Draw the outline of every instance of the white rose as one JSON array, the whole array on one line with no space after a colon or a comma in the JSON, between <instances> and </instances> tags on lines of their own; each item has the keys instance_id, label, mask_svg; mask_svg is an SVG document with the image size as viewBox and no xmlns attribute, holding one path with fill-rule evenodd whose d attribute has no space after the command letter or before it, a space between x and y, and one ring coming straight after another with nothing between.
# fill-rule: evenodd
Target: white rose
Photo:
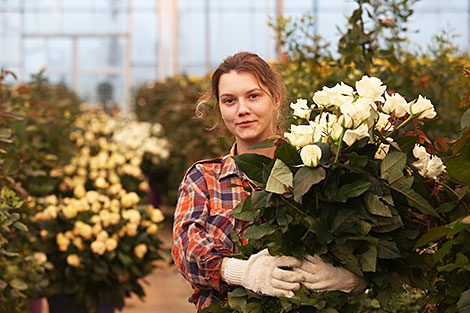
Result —
<instances>
[{"instance_id":1,"label":"white rose","mask_svg":"<svg viewBox=\"0 0 470 313\"><path fill-rule=\"evenodd\" d=\"M332 136L333 140L336 140L335 134L331 135L338 121L336 115L328 113L329 112L325 112L316 116L315 121L315 125L312 121L310 123L314 129L314 142L328 142L328 136Z\"/></svg>"},{"instance_id":2,"label":"white rose","mask_svg":"<svg viewBox=\"0 0 470 313\"><path fill-rule=\"evenodd\" d=\"M77 237L72 240L74 246L78 248L80 250L82 250L84 248L83 241L81 237Z\"/></svg>"},{"instance_id":3,"label":"white rose","mask_svg":"<svg viewBox=\"0 0 470 313\"><path fill-rule=\"evenodd\" d=\"M81 262L80 258L79 256L75 254L72 254L67 256L67 262L70 266L75 267L79 267Z\"/></svg>"},{"instance_id":4,"label":"white rose","mask_svg":"<svg viewBox=\"0 0 470 313\"><path fill-rule=\"evenodd\" d=\"M148 249L146 245L142 243L138 245L134 248L134 253L137 258L142 259L145 255L146 254Z\"/></svg>"},{"instance_id":5,"label":"white rose","mask_svg":"<svg viewBox=\"0 0 470 313\"><path fill-rule=\"evenodd\" d=\"M343 140L349 147L357 141L361 139L369 136L369 133L368 128L366 124L362 124L357 128L353 130L349 129L345 131L345 133L343 137Z\"/></svg>"},{"instance_id":6,"label":"white rose","mask_svg":"<svg viewBox=\"0 0 470 313\"><path fill-rule=\"evenodd\" d=\"M163 221L164 220L164 216L161 210L157 209L153 209L150 211L149 209L149 214L152 221L152 222L157 223L159 223Z\"/></svg>"},{"instance_id":7,"label":"white rose","mask_svg":"<svg viewBox=\"0 0 470 313\"><path fill-rule=\"evenodd\" d=\"M155 234L158 230L158 225L156 224L151 223L153 224L149 225L146 231L149 234Z\"/></svg>"},{"instance_id":8,"label":"white rose","mask_svg":"<svg viewBox=\"0 0 470 313\"><path fill-rule=\"evenodd\" d=\"M96 191L95 190L91 190L86 192L86 196L85 196L88 202L91 204L97 201L99 197L100 194Z\"/></svg>"},{"instance_id":9,"label":"white rose","mask_svg":"<svg viewBox=\"0 0 470 313\"><path fill-rule=\"evenodd\" d=\"M293 116L305 119L308 119L310 115L311 111L307 104L307 100L305 99L297 99L297 101L296 103L292 103L290 104L290 108L293 109Z\"/></svg>"},{"instance_id":10,"label":"white rose","mask_svg":"<svg viewBox=\"0 0 470 313\"><path fill-rule=\"evenodd\" d=\"M111 212L109 215L109 222L111 225L115 225L119 223L121 219L121 218L120 214L119 214L115 212Z\"/></svg>"},{"instance_id":11,"label":"white rose","mask_svg":"<svg viewBox=\"0 0 470 313\"><path fill-rule=\"evenodd\" d=\"M109 184L104 177L101 176L99 177L95 180L94 185L98 188L102 188L102 189L110 187L109 186Z\"/></svg>"},{"instance_id":12,"label":"white rose","mask_svg":"<svg viewBox=\"0 0 470 313\"><path fill-rule=\"evenodd\" d=\"M375 154L374 158L377 159L383 160L388 153L390 148L390 144L387 144L381 143L378 148ZM393 139L391 138L386 139L390 142L391 141L393 141Z\"/></svg>"},{"instance_id":13,"label":"white rose","mask_svg":"<svg viewBox=\"0 0 470 313\"><path fill-rule=\"evenodd\" d=\"M379 117L376 124L376 129L380 131L383 130L387 131L395 129L394 128L394 127L390 122L389 124L390 115L380 112L378 114Z\"/></svg>"},{"instance_id":14,"label":"white rose","mask_svg":"<svg viewBox=\"0 0 470 313\"><path fill-rule=\"evenodd\" d=\"M54 194L50 195L49 195L45 197L45 200L44 198L46 204L53 205L57 205L58 203L58 199L56 195Z\"/></svg>"},{"instance_id":15,"label":"white rose","mask_svg":"<svg viewBox=\"0 0 470 313\"><path fill-rule=\"evenodd\" d=\"M410 109L410 105L407 102L400 94L396 93L390 96L388 93L385 93L385 99L386 99L385 103L382 108L385 113L389 113L390 114L394 112L396 117L400 118L407 114L411 113Z\"/></svg>"},{"instance_id":16,"label":"white rose","mask_svg":"<svg viewBox=\"0 0 470 313\"><path fill-rule=\"evenodd\" d=\"M76 187L75 185L74 192L74 196L77 198L81 198L85 196L86 192L86 191L83 185L77 185Z\"/></svg>"},{"instance_id":17,"label":"white rose","mask_svg":"<svg viewBox=\"0 0 470 313\"><path fill-rule=\"evenodd\" d=\"M417 144L416 144L413 149L413 156L416 158L421 160L422 159L429 158L430 156L427 152L425 148L426 147L421 146Z\"/></svg>"},{"instance_id":18,"label":"white rose","mask_svg":"<svg viewBox=\"0 0 470 313\"><path fill-rule=\"evenodd\" d=\"M426 176L435 180L444 172L446 167L445 166L440 158L436 156L432 156L427 164L426 171L427 171L427 175Z\"/></svg>"},{"instance_id":19,"label":"white rose","mask_svg":"<svg viewBox=\"0 0 470 313\"><path fill-rule=\"evenodd\" d=\"M128 223L126 226L126 233L129 237L133 237L137 235L138 225L136 224Z\"/></svg>"},{"instance_id":20,"label":"white rose","mask_svg":"<svg viewBox=\"0 0 470 313\"><path fill-rule=\"evenodd\" d=\"M102 241L96 240L91 243L91 248L94 253L99 255L103 255L104 254L106 250L106 246L104 242Z\"/></svg>"},{"instance_id":21,"label":"white rose","mask_svg":"<svg viewBox=\"0 0 470 313\"><path fill-rule=\"evenodd\" d=\"M431 102L431 101L420 95L419 95L418 99L414 102L411 103L410 108L412 114L417 116L418 119L431 119L435 117L437 113L435 112L434 107Z\"/></svg>"},{"instance_id":22,"label":"white rose","mask_svg":"<svg viewBox=\"0 0 470 313\"><path fill-rule=\"evenodd\" d=\"M350 102L342 105L340 109L342 114L352 119L352 127L349 119L343 121L346 123L343 126L346 128L350 127L351 128L355 128L359 126L363 121L367 120L370 116L371 105L373 104L371 100L367 98L360 97L354 102Z\"/></svg>"},{"instance_id":23,"label":"white rose","mask_svg":"<svg viewBox=\"0 0 470 313\"><path fill-rule=\"evenodd\" d=\"M58 210L58 207L54 205L49 205L44 211L44 218L49 220L54 219L56 219Z\"/></svg>"},{"instance_id":24,"label":"white rose","mask_svg":"<svg viewBox=\"0 0 470 313\"><path fill-rule=\"evenodd\" d=\"M319 163L322 155L322 152L320 147L316 145L307 145L302 148L300 154L303 164L309 167L314 167L318 166Z\"/></svg>"},{"instance_id":25,"label":"white rose","mask_svg":"<svg viewBox=\"0 0 470 313\"><path fill-rule=\"evenodd\" d=\"M92 235L92 227L88 224L84 223L80 221L77 221L74 226L74 233L79 235L85 239L90 239Z\"/></svg>"},{"instance_id":26,"label":"white rose","mask_svg":"<svg viewBox=\"0 0 470 313\"><path fill-rule=\"evenodd\" d=\"M363 97L367 98L373 101L378 101L383 102L384 100L382 96L386 89L386 85L383 85L383 82L379 78L373 77L369 77L365 75L361 79L361 80L356 82L356 89L359 95Z\"/></svg>"},{"instance_id":27,"label":"white rose","mask_svg":"<svg viewBox=\"0 0 470 313\"><path fill-rule=\"evenodd\" d=\"M325 89L327 87L324 87L323 90L315 92L313 98L313 100L317 105L322 106L326 106L330 104L330 101L329 96Z\"/></svg>"},{"instance_id":28,"label":"white rose","mask_svg":"<svg viewBox=\"0 0 470 313\"><path fill-rule=\"evenodd\" d=\"M62 211L63 215L68 219L72 219L77 216L77 209L72 205L68 205L64 207L63 206Z\"/></svg>"},{"instance_id":29,"label":"white rose","mask_svg":"<svg viewBox=\"0 0 470 313\"><path fill-rule=\"evenodd\" d=\"M104 230L102 230L97 234L96 239L96 240L105 242L109 237L109 234Z\"/></svg>"},{"instance_id":30,"label":"white rose","mask_svg":"<svg viewBox=\"0 0 470 313\"><path fill-rule=\"evenodd\" d=\"M313 142L313 138L314 130L310 125L291 125L291 132L289 133L284 133L285 137L289 140L290 144L298 148L300 148Z\"/></svg>"},{"instance_id":31,"label":"white rose","mask_svg":"<svg viewBox=\"0 0 470 313\"><path fill-rule=\"evenodd\" d=\"M350 102L353 101L354 97L354 90L352 87L341 82L339 85L339 83L334 86L335 87L329 88L324 88L329 97L329 102L334 105L338 107L340 107L345 104Z\"/></svg>"}]
</instances>

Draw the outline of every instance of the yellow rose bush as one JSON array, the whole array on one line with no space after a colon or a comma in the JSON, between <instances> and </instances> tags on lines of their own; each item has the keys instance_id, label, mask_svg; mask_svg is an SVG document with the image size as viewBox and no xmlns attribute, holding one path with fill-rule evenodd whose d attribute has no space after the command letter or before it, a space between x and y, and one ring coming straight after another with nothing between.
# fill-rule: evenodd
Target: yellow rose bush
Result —
<instances>
[{"instance_id":1,"label":"yellow rose bush","mask_svg":"<svg viewBox=\"0 0 470 313\"><path fill-rule=\"evenodd\" d=\"M149 189L140 168L143 156L147 153L156 164L169 156L167 140L160 136L162 126L108 115L101 110L86 110L75 121L76 130L70 133L70 139L77 152L68 164L57 170L62 177L58 193L35 199L36 212L35 219L40 227L40 245L53 269L49 273L51 283L45 296L65 295L72 296L76 303L86 307L87 312L94 312L101 302L110 300L116 308L123 308L124 299L132 293L142 297L144 293L140 280L151 272L155 266L154 261L159 259L160 241L157 236L158 227L164 218L162 212L144 201Z\"/></svg>"}]
</instances>

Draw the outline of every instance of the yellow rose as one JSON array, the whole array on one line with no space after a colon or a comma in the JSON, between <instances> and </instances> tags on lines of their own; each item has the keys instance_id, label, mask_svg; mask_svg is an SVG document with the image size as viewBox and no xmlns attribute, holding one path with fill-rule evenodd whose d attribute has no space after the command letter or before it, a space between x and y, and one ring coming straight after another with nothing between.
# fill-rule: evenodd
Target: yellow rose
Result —
<instances>
[{"instance_id":1,"label":"yellow rose","mask_svg":"<svg viewBox=\"0 0 470 313\"><path fill-rule=\"evenodd\" d=\"M63 215L68 219L72 219L77 216L77 209L72 205L68 205L64 207L63 206L62 211Z\"/></svg>"},{"instance_id":2,"label":"yellow rose","mask_svg":"<svg viewBox=\"0 0 470 313\"><path fill-rule=\"evenodd\" d=\"M142 181L139 185L139 190L145 192L149 192L150 190L150 184L146 181Z\"/></svg>"},{"instance_id":3,"label":"yellow rose","mask_svg":"<svg viewBox=\"0 0 470 313\"><path fill-rule=\"evenodd\" d=\"M96 239L96 240L105 242L109 237L108 233L104 230L102 230L97 234Z\"/></svg>"},{"instance_id":4,"label":"yellow rose","mask_svg":"<svg viewBox=\"0 0 470 313\"><path fill-rule=\"evenodd\" d=\"M104 242L102 241L97 240L91 243L91 248L94 253L99 255L103 255L104 254L106 250L106 246Z\"/></svg>"},{"instance_id":5,"label":"yellow rose","mask_svg":"<svg viewBox=\"0 0 470 313\"><path fill-rule=\"evenodd\" d=\"M74 192L74 196L78 198L81 198L85 196L86 191L83 185L77 185L76 187L75 185Z\"/></svg>"},{"instance_id":6,"label":"yellow rose","mask_svg":"<svg viewBox=\"0 0 470 313\"><path fill-rule=\"evenodd\" d=\"M159 209L154 209L151 214L149 214L152 221L152 222L157 223L159 223L163 221L164 220L164 216L161 210Z\"/></svg>"},{"instance_id":7,"label":"yellow rose","mask_svg":"<svg viewBox=\"0 0 470 313\"><path fill-rule=\"evenodd\" d=\"M48 231L44 229L40 231L40 236L42 239L46 239L47 235L48 235Z\"/></svg>"},{"instance_id":8,"label":"yellow rose","mask_svg":"<svg viewBox=\"0 0 470 313\"><path fill-rule=\"evenodd\" d=\"M97 178L99 176L99 172L97 170L93 169L94 170L91 170L89 174L89 178L93 180Z\"/></svg>"},{"instance_id":9,"label":"yellow rose","mask_svg":"<svg viewBox=\"0 0 470 313\"><path fill-rule=\"evenodd\" d=\"M97 202L94 202L91 207L91 209L94 213L98 213L101 209L102 207L101 203Z\"/></svg>"},{"instance_id":10,"label":"yellow rose","mask_svg":"<svg viewBox=\"0 0 470 313\"><path fill-rule=\"evenodd\" d=\"M136 192L129 192L131 193L124 194L121 199L121 204L126 208L127 208L139 203L140 199Z\"/></svg>"},{"instance_id":11,"label":"yellow rose","mask_svg":"<svg viewBox=\"0 0 470 313\"><path fill-rule=\"evenodd\" d=\"M108 238L105 243L107 251L109 251L110 252L115 250L118 244L117 240L113 238Z\"/></svg>"},{"instance_id":12,"label":"yellow rose","mask_svg":"<svg viewBox=\"0 0 470 313\"><path fill-rule=\"evenodd\" d=\"M70 244L70 239L69 239L62 233L58 233L56 237L56 242L59 248L59 250L63 252L67 250Z\"/></svg>"},{"instance_id":13,"label":"yellow rose","mask_svg":"<svg viewBox=\"0 0 470 313\"><path fill-rule=\"evenodd\" d=\"M92 236L92 227L88 224L84 223L80 221L77 221L74 226L74 233L77 235L79 235L85 239L90 239Z\"/></svg>"},{"instance_id":14,"label":"yellow rose","mask_svg":"<svg viewBox=\"0 0 470 313\"><path fill-rule=\"evenodd\" d=\"M127 210L122 213L123 218L128 219L130 223L134 224L138 224L140 222L141 218L140 212L138 210L132 209L131 210Z\"/></svg>"},{"instance_id":15,"label":"yellow rose","mask_svg":"<svg viewBox=\"0 0 470 313\"><path fill-rule=\"evenodd\" d=\"M57 206L53 205L49 205L44 211L44 218L47 219L51 220L52 219L56 219L58 210Z\"/></svg>"},{"instance_id":16,"label":"yellow rose","mask_svg":"<svg viewBox=\"0 0 470 313\"><path fill-rule=\"evenodd\" d=\"M109 215L109 223L113 225L115 225L119 223L121 219L121 218L120 214L119 214L115 212L111 212Z\"/></svg>"},{"instance_id":17,"label":"yellow rose","mask_svg":"<svg viewBox=\"0 0 470 313\"><path fill-rule=\"evenodd\" d=\"M126 232L128 236L133 237L137 235L138 224L134 224L128 223L126 226Z\"/></svg>"},{"instance_id":18,"label":"yellow rose","mask_svg":"<svg viewBox=\"0 0 470 313\"><path fill-rule=\"evenodd\" d=\"M58 203L58 199L56 195L54 194L46 196L44 200L46 204L51 205L57 205Z\"/></svg>"},{"instance_id":19,"label":"yellow rose","mask_svg":"<svg viewBox=\"0 0 470 313\"><path fill-rule=\"evenodd\" d=\"M64 173L67 175L72 175L74 172L76 168L74 165L70 164L69 164L65 166L64 167Z\"/></svg>"},{"instance_id":20,"label":"yellow rose","mask_svg":"<svg viewBox=\"0 0 470 313\"><path fill-rule=\"evenodd\" d=\"M122 188L121 184L115 184L111 185L108 189L108 193L112 195L115 195L119 193L122 189Z\"/></svg>"},{"instance_id":21,"label":"yellow rose","mask_svg":"<svg viewBox=\"0 0 470 313\"><path fill-rule=\"evenodd\" d=\"M75 267L79 267L81 263L80 257L79 256L75 254L72 254L67 256L67 262L70 266Z\"/></svg>"},{"instance_id":22,"label":"yellow rose","mask_svg":"<svg viewBox=\"0 0 470 313\"><path fill-rule=\"evenodd\" d=\"M121 181L118 175L113 171L114 172L110 172L108 176L108 180L113 184L120 184Z\"/></svg>"},{"instance_id":23,"label":"yellow rose","mask_svg":"<svg viewBox=\"0 0 470 313\"><path fill-rule=\"evenodd\" d=\"M158 225L156 224L152 224L147 228L146 232L149 234L155 234L158 230Z\"/></svg>"},{"instance_id":24,"label":"yellow rose","mask_svg":"<svg viewBox=\"0 0 470 313\"><path fill-rule=\"evenodd\" d=\"M40 264L43 264L47 262L47 255L45 253L41 252L35 252L33 256L36 261Z\"/></svg>"},{"instance_id":25,"label":"yellow rose","mask_svg":"<svg viewBox=\"0 0 470 313\"><path fill-rule=\"evenodd\" d=\"M102 230L102 228L101 224L95 224L94 226L93 224L92 231L93 235L97 236Z\"/></svg>"},{"instance_id":26,"label":"yellow rose","mask_svg":"<svg viewBox=\"0 0 470 313\"><path fill-rule=\"evenodd\" d=\"M91 142L95 140L95 135L90 131L86 131L84 135L85 140L88 140L86 141Z\"/></svg>"},{"instance_id":27,"label":"yellow rose","mask_svg":"<svg viewBox=\"0 0 470 313\"><path fill-rule=\"evenodd\" d=\"M85 168L81 167L77 169L77 175L85 177L86 175L87 177L88 172Z\"/></svg>"},{"instance_id":28,"label":"yellow rose","mask_svg":"<svg viewBox=\"0 0 470 313\"><path fill-rule=\"evenodd\" d=\"M75 238L74 237L74 235L72 231L68 230L64 233L64 234L66 238L71 239Z\"/></svg>"},{"instance_id":29,"label":"yellow rose","mask_svg":"<svg viewBox=\"0 0 470 313\"><path fill-rule=\"evenodd\" d=\"M100 216L96 215L93 215L90 219L91 223L96 224L100 223L101 221L101 220Z\"/></svg>"},{"instance_id":30,"label":"yellow rose","mask_svg":"<svg viewBox=\"0 0 470 313\"><path fill-rule=\"evenodd\" d=\"M146 245L142 243L141 243L134 248L134 252L135 256L141 259L144 257L148 250Z\"/></svg>"},{"instance_id":31,"label":"yellow rose","mask_svg":"<svg viewBox=\"0 0 470 313\"><path fill-rule=\"evenodd\" d=\"M97 191L93 190L91 190L86 192L86 197L87 201L91 204L97 201L100 195Z\"/></svg>"},{"instance_id":32,"label":"yellow rose","mask_svg":"<svg viewBox=\"0 0 470 313\"><path fill-rule=\"evenodd\" d=\"M75 237L72 241L73 245L79 249L79 250L83 250L84 247L82 238L80 237Z\"/></svg>"},{"instance_id":33,"label":"yellow rose","mask_svg":"<svg viewBox=\"0 0 470 313\"><path fill-rule=\"evenodd\" d=\"M94 184L97 188L104 189L109 187L109 184L104 177L100 176L95 180Z\"/></svg>"}]
</instances>

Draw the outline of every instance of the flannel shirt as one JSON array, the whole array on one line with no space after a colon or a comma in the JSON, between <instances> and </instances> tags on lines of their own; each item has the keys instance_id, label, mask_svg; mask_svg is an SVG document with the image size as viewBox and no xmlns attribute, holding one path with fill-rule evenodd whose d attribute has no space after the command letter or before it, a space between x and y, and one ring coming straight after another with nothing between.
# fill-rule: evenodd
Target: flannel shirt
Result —
<instances>
[{"instance_id":1,"label":"flannel shirt","mask_svg":"<svg viewBox=\"0 0 470 313\"><path fill-rule=\"evenodd\" d=\"M221 280L220 268L223 258L237 252L237 248L230 236L230 230L240 231L248 223L232 218L229 214L234 207L250 194L240 186L249 186L254 190L256 187L238 167L232 157L235 150L235 144L228 155L218 158L196 162L187 172L178 190L178 199L174 217L172 254L176 265L185 278L190 282L194 292L187 300L195 304L198 311L213 303L225 299L229 286ZM231 187L231 183L239 186Z\"/></svg>"}]
</instances>

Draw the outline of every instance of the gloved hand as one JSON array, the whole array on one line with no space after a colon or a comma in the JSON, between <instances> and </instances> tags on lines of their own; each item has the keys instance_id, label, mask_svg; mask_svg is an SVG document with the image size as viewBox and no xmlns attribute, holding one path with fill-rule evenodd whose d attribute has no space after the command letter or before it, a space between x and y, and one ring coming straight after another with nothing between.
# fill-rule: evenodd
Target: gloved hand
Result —
<instances>
[{"instance_id":1,"label":"gloved hand","mask_svg":"<svg viewBox=\"0 0 470 313\"><path fill-rule=\"evenodd\" d=\"M300 283L303 278L301 273L297 273L280 267L299 267L303 262L293 257L285 256L271 256L267 248L253 255L247 260L243 260L232 258L225 258L222 264L221 275L224 281L232 285L239 285L255 292L260 292L266 295L278 297L290 297L294 296L293 290L300 289Z\"/></svg>"},{"instance_id":2,"label":"gloved hand","mask_svg":"<svg viewBox=\"0 0 470 313\"><path fill-rule=\"evenodd\" d=\"M366 283L362 278L346 269L342 267L335 267L333 264L324 262L318 255L307 255L299 268L293 269L297 273L302 274L303 278L303 283L308 289L320 292L337 290L345 292L352 292L357 293L362 291L366 288Z\"/></svg>"}]
</instances>

